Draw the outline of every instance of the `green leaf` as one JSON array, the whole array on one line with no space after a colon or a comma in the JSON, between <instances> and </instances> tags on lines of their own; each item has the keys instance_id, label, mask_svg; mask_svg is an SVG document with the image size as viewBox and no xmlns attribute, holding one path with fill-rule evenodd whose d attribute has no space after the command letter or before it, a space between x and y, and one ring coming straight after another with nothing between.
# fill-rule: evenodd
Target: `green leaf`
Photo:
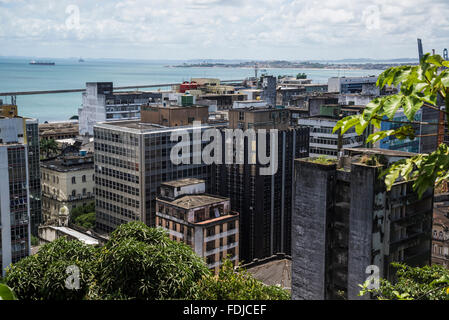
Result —
<instances>
[{"instance_id":1,"label":"green leaf","mask_svg":"<svg viewBox=\"0 0 449 320\"><path fill-rule=\"evenodd\" d=\"M383 108L387 117L390 119L393 118L396 112L401 105L404 97L401 95L394 95L387 98L386 98L383 104Z\"/></svg>"},{"instance_id":2,"label":"green leaf","mask_svg":"<svg viewBox=\"0 0 449 320\"><path fill-rule=\"evenodd\" d=\"M374 117L373 116L377 115L378 111L382 109L383 105L384 99L376 98L366 105L366 106L363 112L363 118L368 121L372 119Z\"/></svg>"},{"instance_id":3,"label":"green leaf","mask_svg":"<svg viewBox=\"0 0 449 320\"><path fill-rule=\"evenodd\" d=\"M374 143L394 134L395 132L395 130L387 130L385 131L378 131L374 133L369 135L366 142L368 143L370 142Z\"/></svg>"},{"instance_id":4,"label":"green leaf","mask_svg":"<svg viewBox=\"0 0 449 320\"><path fill-rule=\"evenodd\" d=\"M449 86L449 71L447 70L445 70L443 75L441 78L441 82L447 89Z\"/></svg>"},{"instance_id":5,"label":"green leaf","mask_svg":"<svg viewBox=\"0 0 449 320\"><path fill-rule=\"evenodd\" d=\"M404 97L402 106L403 106L404 113L407 117L409 121L414 121L414 118L417 111L423 106L424 102L422 101L417 97L413 95L409 96Z\"/></svg>"},{"instance_id":6,"label":"green leaf","mask_svg":"<svg viewBox=\"0 0 449 320\"><path fill-rule=\"evenodd\" d=\"M17 300L14 293L9 287L4 284L0 284L0 300Z\"/></svg>"},{"instance_id":7,"label":"green leaf","mask_svg":"<svg viewBox=\"0 0 449 320\"><path fill-rule=\"evenodd\" d=\"M349 116L339 120L333 129L333 133L334 133L339 129L341 129L341 134L343 134L352 127L360 123L360 120L361 116L359 115L352 115L354 116Z\"/></svg>"},{"instance_id":8,"label":"green leaf","mask_svg":"<svg viewBox=\"0 0 449 320\"><path fill-rule=\"evenodd\" d=\"M426 60L426 63L429 63L434 65L438 67L442 67L443 65L444 59L439 55L431 55L433 56L429 56Z\"/></svg>"}]
</instances>

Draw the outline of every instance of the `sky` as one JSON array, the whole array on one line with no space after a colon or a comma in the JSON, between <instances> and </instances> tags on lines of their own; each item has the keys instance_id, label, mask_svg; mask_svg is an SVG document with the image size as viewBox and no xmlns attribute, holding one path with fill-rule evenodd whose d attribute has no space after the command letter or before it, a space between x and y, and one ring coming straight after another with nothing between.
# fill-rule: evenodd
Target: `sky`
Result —
<instances>
[{"instance_id":1,"label":"sky","mask_svg":"<svg viewBox=\"0 0 449 320\"><path fill-rule=\"evenodd\" d=\"M412 58L417 56L416 38L422 38L425 52L435 49L440 55L449 45L449 0L318 0L145 0L78 0L60 1L38 0L0 0L0 56L15 56L66 58L70 57L177 60L201 59L324 60L359 58L385 59L402 58Z\"/></svg>"}]
</instances>

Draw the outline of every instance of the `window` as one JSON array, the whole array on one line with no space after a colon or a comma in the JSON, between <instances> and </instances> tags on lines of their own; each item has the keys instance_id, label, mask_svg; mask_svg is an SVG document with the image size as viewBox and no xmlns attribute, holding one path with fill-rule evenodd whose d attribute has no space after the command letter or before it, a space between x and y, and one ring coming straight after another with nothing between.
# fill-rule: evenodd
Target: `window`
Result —
<instances>
[{"instance_id":1,"label":"window","mask_svg":"<svg viewBox=\"0 0 449 320\"><path fill-rule=\"evenodd\" d=\"M72 177L72 184L76 184L76 178L74 177Z\"/></svg>"},{"instance_id":2,"label":"window","mask_svg":"<svg viewBox=\"0 0 449 320\"><path fill-rule=\"evenodd\" d=\"M82 177L82 181L83 183L86 182L86 177L84 174Z\"/></svg>"},{"instance_id":3,"label":"window","mask_svg":"<svg viewBox=\"0 0 449 320\"><path fill-rule=\"evenodd\" d=\"M76 195L76 190L72 190L72 196L75 197Z\"/></svg>"}]
</instances>

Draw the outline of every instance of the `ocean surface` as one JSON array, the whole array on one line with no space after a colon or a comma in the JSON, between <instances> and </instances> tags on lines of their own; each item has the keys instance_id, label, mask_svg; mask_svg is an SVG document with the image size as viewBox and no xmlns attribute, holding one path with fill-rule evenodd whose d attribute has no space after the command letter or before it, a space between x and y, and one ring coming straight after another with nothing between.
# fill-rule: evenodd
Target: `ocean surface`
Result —
<instances>
[{"instance_id":1,"label":"ocean surface","mask_svg":"<svg viewBox=\"0 0 449 320\"><path fill-rule=\"evenodd\" d=\"M90 60L81 63L76 59L51 59L57 64L53 66L35 65L29 65L29 59L11 58L0 58L0 92L7 92L70 89L80 89L85 88L85 82L112 81L115 86L126 86L171 83L188 81L193 77L208 77L219 78L223 80L234 80L254 76L254 70L249 68L179 68L167 67L167 63L147 61L124 61ZM39 122L67 120L72 116L77 114L82 102L81 93L65 93L61 94L50 94L17 96L17 103L20 116L37 118ZM315 83L327 83L328 77L339 76L356 76L375 75L379 74L381 70L362 70L298 69L266 69L266 73L272 75L289 75L294 76L302 71ZM4 102L9 103L10 97L0 97ZM143 90L158 90L152 88ZM170 88L160 88L165 91ZM264 70L259 70L260 75ZM175 63L170 64L180 64L183 62Z\"/></svg>"}]
</instances>

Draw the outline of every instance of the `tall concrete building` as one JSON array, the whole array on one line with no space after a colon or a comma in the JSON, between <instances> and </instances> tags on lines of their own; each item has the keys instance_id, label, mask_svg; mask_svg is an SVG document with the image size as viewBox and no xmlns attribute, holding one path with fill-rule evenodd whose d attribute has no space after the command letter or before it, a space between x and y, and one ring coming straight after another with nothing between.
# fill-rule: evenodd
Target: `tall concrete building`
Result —
<instances>
[{"instance_id":1,"label":"tall concrete building","mask_svg":"<svg viewBox=\"0 0 449 320\"><path fill-rule=\"evenodd\" d=\"M135 220L143 221L150 226L155 226L156 208L156 199L161 183L184 178L197 178L209 181L211 166L203 163L195 164L193 160L193 133L195 129L201 132L212 127L206 124L200 127L188 126L169 127L152 123L147 123L136 120L128 121L115 121L100 123L94 126L94 143L96 219L96 227L99 231L111 232L120 224ZM190 139L188 156L190 164L175 164L170 160L171 149L179 142L170 140L172 133L188 132Z\"/></svg>"},{"instance_id":2,"label":"tall concrete building","mask_svg":"<svg viewBox=\"0 0 449 320\"><path fill-rule=\"evenodd\" d=\"M261 79L261 86L262 88L261 99L267 102L268 105L273 107L276 106L276 96L277 98L276 86L277 82L276 77L272 76L262 76Z\"/></svg>"},{"instance_id":3,"label":"tall concrete building","mask_svg":"<svg viewBox=\"0 0 449 320\"><path fill-rule=\"evenodd\" d=\"M29 255L31 243L30 206L28 147L26 141L26 120L18 117L10 118L1 117L0 122L0 174L2 178L0 182L0 258L3 274L6 267Z\"/></svg>"},{"instance_id":4,"label":"tall concrete building","mask_svg":"<svg viewBox=\"0 0 449 320\"><path fill-rule=\"evenodd\" d=\"M259 107L234 109L229 111L229 128L234 129L253 129L259 133L261 129L277 129L277 140L272 141L276 147L277 163L277 169L274 174L266 175L261 174L261 168L266 167L258 161L253 164L249 164L247 152L249 148L258 151L261 147L258 143L252 144L245 140L244 147L245 159L243 164L226 164L224 160L218 165L213 165L212 184L212 193L231 198L231 209L240 213L240 260L247 264L256 258L265 258L277 253L291 254L291 227L293 172L294 158L308 157L309 139L309 128L297 128L289 127L289 111L285 109ZM271 139L267 130L267 145ZM222 143L224 146L226 133L224 131Z\"/></svg>"},{"instance_id":5,"label":"tall concrete building","mask_svg":"<svg viewBox=\"0 0 449 320\"><path fill-rule=\"evenodd\" d=\"M367 279L370 274L367 269L373 271L378 270L381 278L392 280L394 276L394 269L390 262L401 262L411 266L421 266L430 264L431 252L433 189L429 189L420 200L412 188L413 182L396 181L391 190L387 191L383 180L379 178L379 174L389 163L415 155L411 153L378 149L345 149L345 155L338 160L323 162L312 158L296 160L295 166L294 209L292 223L292 299L368 299L368 296L359 297L360 287Z\"/></svg>"},{"instance_id":6,"label":"tall concrete building","mask_svg":"<svg viewBox=\"0 0 449 320\"><path fill-rule=\"evenodd\" d=\"M39 225L43 222L42 205L41 193L40 156L40 143L38 123L37 119L32 119L26 118L26 142L28 149L29 182L30 202L31 231L32 235L37 237Z\"/></svg>"},{"instance_id":7,"label":"tall concrete building","mask_svg":"<svg viewBox=\"0 0 449 320\"><path fill-rule=\"evenodd\" d=\"M28 169L29 177L30 206L31 226L31 231L34 236L37 236L39 223L42 223L41 200L40 169L40 143L38 122L37 119L18 117L18 109L16 105L3 104L0 100L0 113L3 117L8 118L21 119L16 121L21 121L25 123L25 132L20 133L24 139L24 143L27 144L28 150L27 155L28 159L29 171ZM5 119L5 123L9 123Z\"/></svg>"},{"instance_id":8,"label":"tall concrete building","mask_svg":"<svg viewBox=\"0 0 449 320\"><path fill-rule=\"evenodd\" d=\"M297 125L308 127L310 130L310 143L309 156L314 157L325 156L329 158L336 158L338 154L339 149L346 148L352 148L364 146L366 138L369 132L367 131L361 135L356 134L354 127L350 129L342 135L338 132L333 133L333 129L339 120L340 119L346 116L354 115L363 112L363 106L345 106L330 104L332 105L320 105L320 114L315 116L309 117L297 118Z\"/></svg>"},{"instance_id":9,"label":"tall concrete building","mask_svg":"<svg viewBox=\"0 0 449 320\"><path fill-rule=\"evenodd\" d=\"M131 92L127 91L120 91L114 92L112 82L88 82L86 85L86 91L82 95L82 106L78 109L79 121L79 131L80 135L93 135L93 127L97 122L101 122L117 120L127 120L140 119L140 106L143 104L160 101L162 97L162 93L135 91Z\"/></svg>"}]
</instances>

